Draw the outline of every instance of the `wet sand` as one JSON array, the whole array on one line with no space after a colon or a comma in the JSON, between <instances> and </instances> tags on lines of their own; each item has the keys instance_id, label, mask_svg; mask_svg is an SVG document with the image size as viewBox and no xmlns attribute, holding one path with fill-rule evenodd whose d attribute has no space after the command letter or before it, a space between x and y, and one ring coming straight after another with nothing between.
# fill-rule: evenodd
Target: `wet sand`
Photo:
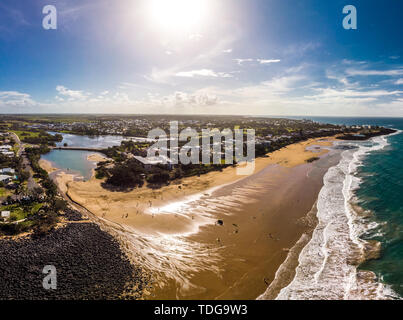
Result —
<instances>
[{"instance_id":1,"label":"wet sand","mask_svg":"<svg viewBox=\"0 0 403 320\"><path fill-rule=\"evenodd\" d=\"M328 146L333 143L323 139L315 139L292 145L270 154L268 158L257 158L255 165L255 174L247 177L237 176L235 168L227 168L221 172L214 172L198 177L183 179L180 184L173 184L158 190L152 190L145 187L128 192L114 192L103 189L100 181L93 178L87 182L76 182L71 175L61 172L56 175L56 181L61 189L77 202L99 217L121 226L120 234L128 244L139 251L139 261L154 274L155 286L149 298L168 299L255 299L265 291L274 278L275 272L287 256L288 251L310 227L304 218L314 205L323 183L323 176L327 170L337 159L323 148L318 151L317 146ZM312 157L322 157L310 165L305 161ZM222 220L223 224L216 224L217 220Z\"/></svg>"},{"instance_id":2,"label":"wet sand","mask_svg":"<svg viewBox=\"0 0 403 320\"><path fill-rule=\"evenodd\" d=\"M38 162L42 169L46 170L50 175L52 173L59 170L59 169L53 167L51 162L43 159L40 159L39 162Z\"/></svg>"},{"instance_id":3,"label":"wet sand","mask_svg":"<svg viewBox=\"0 0 403 320\"><path fill-rule=\"evenodd\" d=\"M285 168L278 166L270 166L255 176L215 192L213 196L194 206L200 205L199 210L193 209L193 214L211 207L214 217L223 221L223 225L206 225L201 228L200 232L189 237L189 241L203 245L210 250L210 255L218 254L217 260L210 266L195 263L187 271L193 287L188 290L180 288L173 283L156 291L156 297L164 299L173 297L191 299L255 299L267 289L268 285L274 280L276 271L286 258L290 249L294 246L303 234L309 234L316 222L305 218L314 207L318 194L323 184L322 179L329 166L338 162L337 156L326 157L312 164L299 165L293 168ZM301 246L291 259L296 262ZM275 292L288 283L283 280ZM202 268L196 272L191 271L198 266ZM199 259L209 259L202 255ZM293 277L291 269L289 281Z\"/></svg>"}]
</instances>

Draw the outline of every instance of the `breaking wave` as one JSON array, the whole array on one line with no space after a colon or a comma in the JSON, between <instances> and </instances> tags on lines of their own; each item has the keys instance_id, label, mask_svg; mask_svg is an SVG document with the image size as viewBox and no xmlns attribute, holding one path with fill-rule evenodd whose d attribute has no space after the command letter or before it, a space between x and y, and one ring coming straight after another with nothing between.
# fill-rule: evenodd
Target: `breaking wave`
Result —
<instances>
[{"instance_id":1,"label":"breaking wave","mask_svg":"<svg viewBox=\"0 0 403 320\"><path fill-rule=\"evenodd\" d=\"M376 223L366 221L364 212L354 204L354 192L360 185L360 178L356 176L357 168L362 164L362 160L368 153L385 148L388 144L386 136L379 136L365 142L338 142L336 148L346 149L342 152L339 164L330 168L324 177L324 185L320 192L317 203L317 212L318 224L313 233L311 239L300 253L294 279L289 284L281 290L276 299L280 300L287 299L309 300L318 299L394 299L399 298L391 288L379 281L374 273L368 271L358 270L358 265L370 257L376 257L380 249L380 243L373 241L366 241L360 238L361 235L370 230L377 227Z\"/></svg>"}]
</instances>

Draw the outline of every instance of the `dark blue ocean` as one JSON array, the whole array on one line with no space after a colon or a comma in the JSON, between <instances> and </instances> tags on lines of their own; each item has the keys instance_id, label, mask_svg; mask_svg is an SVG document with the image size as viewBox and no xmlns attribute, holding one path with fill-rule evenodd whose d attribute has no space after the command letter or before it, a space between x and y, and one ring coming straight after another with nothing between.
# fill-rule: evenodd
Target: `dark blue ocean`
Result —
<instances>
[{"instance_id":1,"label":"dark blue ocean","mask_svg":"<svg viewBox=\"0 0 403 320\"><path fill-rule=\"evenodd\" d=\"M376 240L381 242L381 254L379 259L367 261L360 265L360 269L373 271L377 276L377 280L390 286L398 294L403 298L403 133L386 137L387 144L383 149L368 152L363 158L356 174L361 180L359 187L355 192L359 204L362 208L371 212L369 219L376 223L376 227L364 233L361 237L366 240ZM353 125L378 125L403 130L403 118L359 118L311 117L312 120L325 123Z\"/></svg>"}]
</instances>

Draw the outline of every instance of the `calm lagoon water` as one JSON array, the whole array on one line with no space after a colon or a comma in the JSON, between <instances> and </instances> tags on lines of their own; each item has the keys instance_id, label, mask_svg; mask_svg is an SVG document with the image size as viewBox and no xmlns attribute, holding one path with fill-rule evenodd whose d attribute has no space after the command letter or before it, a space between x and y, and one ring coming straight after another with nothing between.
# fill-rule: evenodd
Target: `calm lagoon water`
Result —
<instances>
[{"instance_id":1,"label":"calm lagoon water","mask_svg":"<svg viewBox=\"0 0 403 320\"><path fill-rule=\"evenodd\" d=\"M59 146L63 146L65 142L70 147L81 147L86 148L84 147L97 148L106 148L114 146L119 146L122 141L126 140L143 141L147 140L146 138L134 137L128 137L117 135L92 136L85 136L63 133L58 133L63 136L63 140L55 145ZM58 132L48 132L51 134L55 134Z\"/></svg>"},{"instance_id":2,"label":"calm lagoon water","mask_svg":"<svg viewBox=\"0 0 403 320\"><path fill-rule=\"evenodd\" d=\"M96 167L96 163L91 161L87 160L88 155L94 154L94 152L85 151L67 150L53 150L40 158L51 162L53 166L59 169L82 176L84 180L88 180L91 178L92 170Z\"/></svg>"},{"instance_id":3,"label":"calm lagoon water","mask_svg":"<svg viewBox=\"0 0 403 320\"><path fill-rule=\"evenodd\" d=\"M64 170L68 172L75 173L81 176L86 180L90 179L92 173L92 169L96 167L95 163L87 160L88 155L96 153L94 152L75 150L53 150L40 158L51 162L54 167ZM116 135L94 136L84 136L64 133L60 133L63 137L62 141L55 144L58 146L63 146L65 142L69 147L94 148L98 148L100 149L115 146L119 146L123 140L143 141L147 139L143 138L133 137L127 137ZM48 132L51 134L55 134L58 132Z\"/></svg>"}]
</instances>

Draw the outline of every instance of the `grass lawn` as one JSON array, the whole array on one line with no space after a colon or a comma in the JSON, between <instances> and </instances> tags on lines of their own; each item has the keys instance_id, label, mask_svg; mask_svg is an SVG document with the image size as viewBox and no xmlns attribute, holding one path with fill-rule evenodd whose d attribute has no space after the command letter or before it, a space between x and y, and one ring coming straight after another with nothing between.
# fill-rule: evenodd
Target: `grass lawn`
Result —
<instances>
[{"instance_id":1,"label":"grass lawn","mask_svg":"<svg viewBox=\"0 0 403 320\"><path fill-rule=\"evenodd\" d=\"M9 190L4 187L0 187L0 197L7 197L7 196L12 194L10 190Z\"/></svg>"},{"instance_id":2,"label":"grass lawn","mask_svg":"<svg viewBox=\"0 0 403 320\"><path fill-rule=\"evenodd\" d=\"M29 215L32 214L36 214L41 208L44 204L42 203L34 203L27 207L26 208L26 209L20 205L16 204L9 205L1 207L0 211L9 211L11 212L10 217L12 220L16 221L24 219Z\"/></svg>"},{"instance_id":3,"label":"grass lawn","mask_svg":"<svg viewBox=\"0 0 403 320\"><path fill-rule=\"evenodd\" d=\"M24 211L23 208L20 207L16 204L12 204L14 205L3 206L1 209L1 211L9 211L11 212L10 216L10 220L13 221L17 221L26 218L27 214L28 213Z\"/></svg>"},{"instance_id":4,"label":"grass lawn","mask_svg":"<svg viewBox=\"0 0 403 320\"><path fill-rule=\"evenodd\" d=\"M20 139L21 140L25 137L38 137L40 133L40 132L21 131L19 131L13 130L12 132L16 134Z\"/></svg>"},{"instance_id":5,"label":"grass lawn","mask_svg":"<svg viewBox=\"0 0 403 320\"><path fill-rule=\"evenodd\" d=\"M43 203L37 203L33 204L33 205L31 209L31 212L32 214L36 214L42 207L45 204Z\"/></svg>"}]
</instances>

